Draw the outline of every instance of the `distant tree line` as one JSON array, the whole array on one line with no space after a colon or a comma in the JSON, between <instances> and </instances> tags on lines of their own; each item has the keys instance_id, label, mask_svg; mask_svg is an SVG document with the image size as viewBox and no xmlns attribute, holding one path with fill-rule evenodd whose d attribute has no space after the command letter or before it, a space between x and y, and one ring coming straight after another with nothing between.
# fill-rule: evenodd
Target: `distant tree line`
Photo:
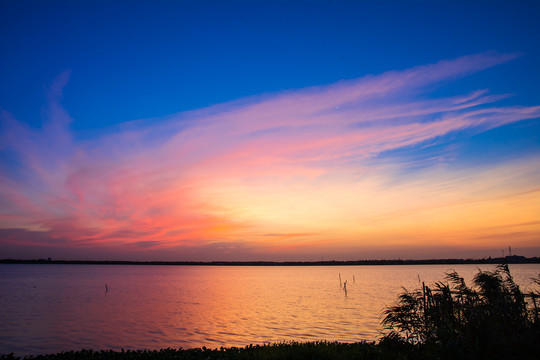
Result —
<instances>
[{"instance_id":1,"label":"distant tree line","mask_svg":"<svg viewBox=\"0 0 540 360\"><path fill-rule=\"evenodd\" d=\"M510 256L496 258L468 259L426 259L420 260L394 259L339 261L334 260L328 261L286 261L282 262L272 261L213 261L209 262L197 261L113 261L75 260L52 260L51 258L45 259L24 260L14 259L0 259L0 263L9 264L69 264L124 265L193 265L216 266L339 266L362 265L403 265L442 264L494 264L507 263L511 264L524 263L540 263L540 257L527 257L514 255Z\"/></svg>"}]
</instances>

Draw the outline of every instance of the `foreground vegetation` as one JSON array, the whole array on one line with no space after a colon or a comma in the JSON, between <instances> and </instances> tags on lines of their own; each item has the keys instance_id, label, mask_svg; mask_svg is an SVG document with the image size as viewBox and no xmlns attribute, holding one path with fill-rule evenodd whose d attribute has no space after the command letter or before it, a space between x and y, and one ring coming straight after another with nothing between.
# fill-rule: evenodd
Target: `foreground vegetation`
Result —
<instances>
[{"instance_id":1,"label":"foreground vegetation","mask_svg":"<svg viewBox=\"0 0 540 360\"><path fill-rule=\"evenodd\" d=\"M471 287L455 272L446 273L446 282L439 282L410 292L406 290L399 296L397 304L385 310L382 322L384 330L379 342L342 343L325 341L302 343L295 342L250 346L244 348L196 349L164 349L157 351L103 351L81 350L48 355L26 356L26 360L101 359L276 359L431 359L540 359L540 323L539 318L540 294L538 290L523 293L513 279L507 265L500 265L493 271L477 272ZM0 356L1 360L18 358L12 354ZM540 286L540 277L533 280Z\"/></svg>"},{"instance_id":2,"label":"foreground vegetation","mask_svg":"<svg viewBox=\"0 0 540 360\"><path fill-rule=\"evenodd\" d=\"M427 354L436 354L438 358L504 359L513 359L540 358L540 327L538 303L540 294L538 290L524 294L514 281L506 264L501 264L493 271L480 271L473 277L473 284L470 288L455 271L447 273L445 283L439 282L430 287L423 285L421 289L410 292L406 291L399 296L398 305L385 309L385 316L382 322L386 332L382 340L423 348ZM540 277L532 280L540 286Z\"/></svg>"},{"instance_id":3,"label":"foreground vegetation","mask_svg":"<svg viewBox=\"0 0 540 360\"><path fill-rule=\"evenodd\" d=\"M125 351L120 352L110 351L97 351L85 350L74 352L68 352L51 355L43 355L25 358L36 360L99 359L187 359L191 360L200 359L237 359L248 360L309 359L389 359L404 359L408 358L401 355L399 350L385 349L374 343L364 342L351 344L334 342L316 342L302 343L293 342L268 345L248 346L244 348L198 349L164 349L157 351ZM14 359L14 357L6 356L1 359Z\"/></svg>"}]
</instances>

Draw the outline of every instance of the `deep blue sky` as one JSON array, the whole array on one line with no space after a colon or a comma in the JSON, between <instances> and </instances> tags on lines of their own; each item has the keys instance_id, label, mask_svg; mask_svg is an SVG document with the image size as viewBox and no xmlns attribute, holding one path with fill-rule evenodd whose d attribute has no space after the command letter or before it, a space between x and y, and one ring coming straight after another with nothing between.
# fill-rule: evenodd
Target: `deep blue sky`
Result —
<instances>
[{"instance_id":1,"label":"deep blue sky","mask_svg":"<svg viewBox=\"0 0 540 360\"><path fill-rule=\"evenodd\" d=\"M44 105L46 88L57 75L68 68L73 72L65 93L63 104L75 120L74 130L95 129L114 123L169 114L202 107L250 95L331 83L390 70L397 70L491 50L501 53L523 52L523 56L510 67L501 67L487 74L481 73L442 90L451 92L454 87L467 86L466 81L482 82L495 93L510 89L519 95L521 104L532 104L539 98L540 68L540 3L535 1L411 1L156 1L6 1L0 3L0 106L21 120L39 126L39 108Z\"/></svg>"}]
</instances>

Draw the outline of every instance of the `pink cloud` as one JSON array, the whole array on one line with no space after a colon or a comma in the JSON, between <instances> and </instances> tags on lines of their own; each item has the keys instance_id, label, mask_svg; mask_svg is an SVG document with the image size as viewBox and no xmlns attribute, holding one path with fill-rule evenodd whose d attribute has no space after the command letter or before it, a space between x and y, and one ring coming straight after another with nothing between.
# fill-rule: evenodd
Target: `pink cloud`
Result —
<instances>
[{"instance_id":1,"label":"pink cloud","mask_svg":"<svg viewBox=\"0 0 540 360\"><path fill-rule=\"evenodd\" d=\"M540 117L540 107L501 107L493 104L508 95L489 95L487 89L456 96L425 100L418 96L426 86L437 85L511 60L517 56L488 53L439 62L435 64L312 88L256 97L158 119L123 124L107 134L87 141L77 141L68 127L72 120L60 105L61 90L69 78L69 72L61 74L51 87L48 106L44 110L46 120L41 130L32 129L18 122L7 111L2 113L2 149L15 164L3 164L0 176L0 228L13 230L0 243L25 243L25 238L16 229L42 234L25 244L33 246L44 238L59 239L73 246L138 246L145 249L156 248L206 246L236 242L248 247L268 240L254 234L263 232L258 216L246 220L247 207L240 209L234 202L224 203L216 196L241 183L247 187L268 182L282 188L286 185L343 173L359 173L371 167L369 160L384 152L417 145L465 129L485 130L517 121ZM318 242L311 235L299 236L281 236L280 249ZM297 230L284 228L274 231L286 234L311 234L310 229ZM400 164L384 164L392 169ZM251 204L258 209L265 204Z\"/></svg>"}]
</instances>

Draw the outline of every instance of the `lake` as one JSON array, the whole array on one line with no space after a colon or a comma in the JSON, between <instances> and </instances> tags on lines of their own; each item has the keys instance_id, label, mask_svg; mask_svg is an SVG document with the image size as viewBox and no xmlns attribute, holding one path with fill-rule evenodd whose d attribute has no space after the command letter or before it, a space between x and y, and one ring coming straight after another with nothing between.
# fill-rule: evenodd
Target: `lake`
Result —
<instances>
[{"instance_id":1,"label":"lake","mask_svg":"<svg viewBox=\"0 0 540 360\"><path fill-rule=\"evenodd\" d=\"M84 349L144 349L238 346L286 341L310 341L321 340L351 342L377 339L380 331L380 316L385 306L394 304L403 286L411 290L419 286L419 279L429 284L443 279L445 271L453 268L469 282L478 269L493 270L493 265L313 266L164 266L124 265L72 265L58 264L26 265L1 264L0 269L0 354L14 353L20 356ZM510 265L512 274L523 290L534 287L530 278L540 274L540 264ZM347 281L347 293L340 287L340 276L342 282Z\"/></svg>"}]
</instances>

